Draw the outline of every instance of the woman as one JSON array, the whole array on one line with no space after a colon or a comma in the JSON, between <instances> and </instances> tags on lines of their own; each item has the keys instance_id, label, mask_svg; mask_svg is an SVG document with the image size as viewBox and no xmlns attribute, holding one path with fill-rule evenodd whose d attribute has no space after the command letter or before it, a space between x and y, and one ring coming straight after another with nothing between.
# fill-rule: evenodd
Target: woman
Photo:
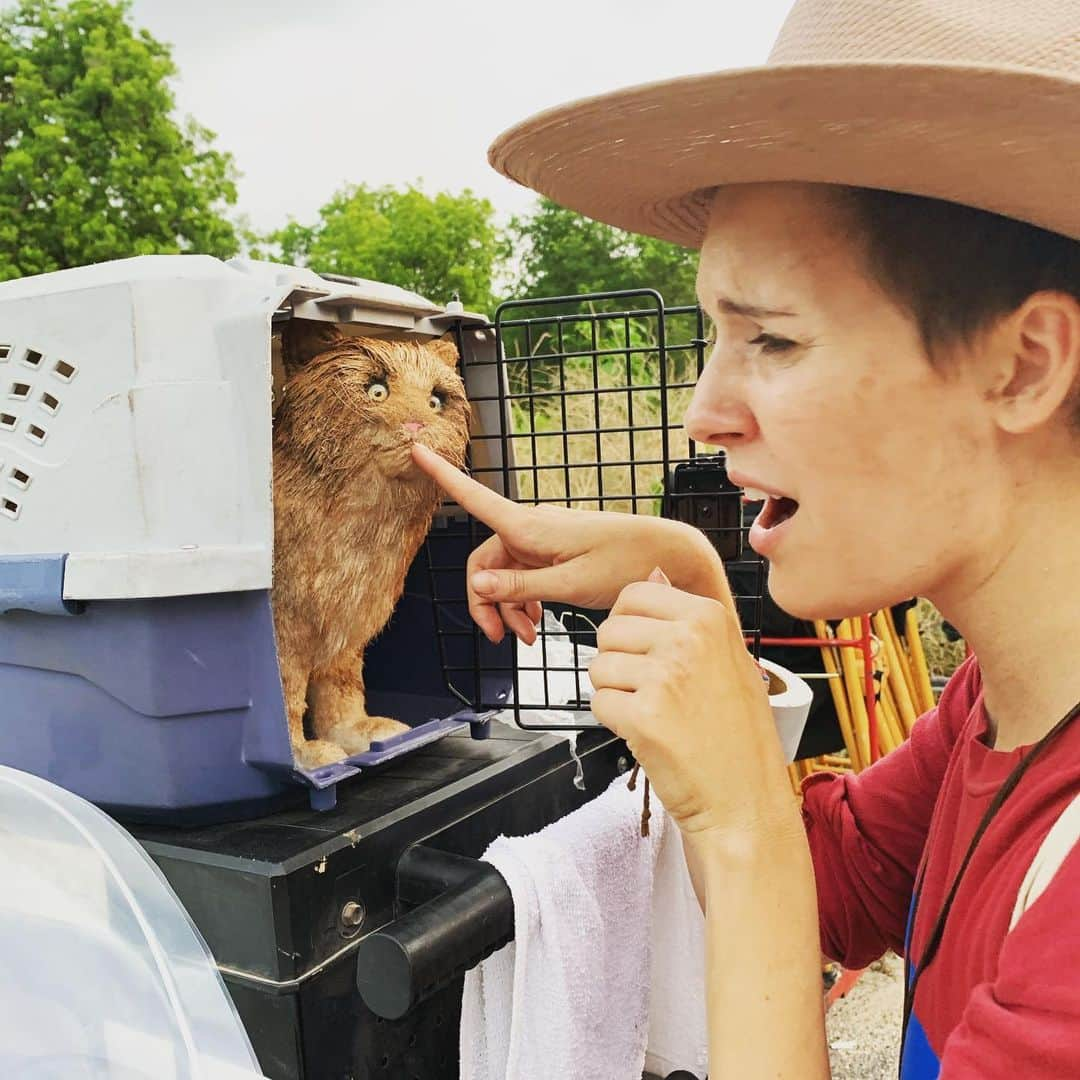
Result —
<instances>
[{"instance_id":1,"label":"woman","mask_svg":"<svg viewBox=\"0 0 1080 1080\"><path fill-rule=\"evenodd\" d=\"M904 1077L1080 1077L1080 853L1065 853L1042 896L1020 914L1018 891L1044 839L1080 789L1080 725L1071 722L1080 693L1080 403L1080 4L1075 0L881 0L802 0L791 13L767 67L643 87L551 111L505 134L491 151L496 167L567 205L608 222L700 247L699 299L716 326L716 343L685 420L693 439L726 448L732 479L769 495L750 542L770 563L770 591L782 608L807 620L882 608L915 594L930 597L976 651L905 745L859 777L808 780L801 820L792 802L767 702L743 643L721 565L702 536L674 522L512 505L423 451L416 459L449 493L497 531L470 561L470 609L488 637L533 637L541 599L612 608L592 670L597 718L626 739L678 824L706 911L711 1077L827 1077L818 950L857 967L890 947L906 952L910 965Z\"/></svg>"}]
</instances>

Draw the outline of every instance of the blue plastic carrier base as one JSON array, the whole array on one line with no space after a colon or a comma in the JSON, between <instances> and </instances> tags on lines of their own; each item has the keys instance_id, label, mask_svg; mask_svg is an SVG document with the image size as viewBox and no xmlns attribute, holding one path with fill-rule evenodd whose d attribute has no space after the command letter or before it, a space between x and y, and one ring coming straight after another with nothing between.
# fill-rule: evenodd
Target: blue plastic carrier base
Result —
<instances>
[{"instance_id":1,"label":"blue plastic carrier base","mask_svg":"<svg viewBox=\"0 0 1080 1080\"><path fill-rule=\"evenodd\" d=\"M408 574L404 594L387 629L368 650L365 668L369 713L390 716L409 724L412 731L373 744L367 752L309 773L295 768L288 736L268 591L251 591L156 599L92 601L75 608L62 602L63 556L0 559L0 763L43 777L94 802L120 819L195 823L255 816L305 798L320 810L335 805L337 784L471 724L476 738L486 735L485 723L446 687L445 666L465 664L472 656L472 641L450 638L440 649L424 549ZM453 550L464 567L469 537L439 529L439 560ZM488 664L510 672L510 646L485 646ZM506 699L512 681L507 673L504 685L485 687L484 700Z\"/></svg>"}]
</instances>

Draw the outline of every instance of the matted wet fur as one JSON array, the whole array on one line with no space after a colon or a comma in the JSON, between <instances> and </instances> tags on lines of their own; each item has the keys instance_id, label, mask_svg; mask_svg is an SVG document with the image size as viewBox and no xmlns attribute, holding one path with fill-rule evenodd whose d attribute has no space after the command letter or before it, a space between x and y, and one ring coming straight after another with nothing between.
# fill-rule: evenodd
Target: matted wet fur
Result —
<instances>
[{"instance_id":1,"label":"matted wet fur","mask_svg":"<svg viewBox=\"0 0 1080 1080\"><path fill-rule=\"evenodd\" d=\"M402 592L407 570L426 536L441 497L435 485L411 463L411 445L417 439L461 466L468 441L469 410L454 343L446 338L424 343L352 337L330 325L297 321L288 327L283 341L284 393L273 424L273 477L275 530L274 619L290 735L297 763L311 769L368 749L370 742L407 729L395 719L367 716L362 672L364 649L386 624ZM313 738L305 738L304 713L308 710Z\"/></svg>"}]
</instances>

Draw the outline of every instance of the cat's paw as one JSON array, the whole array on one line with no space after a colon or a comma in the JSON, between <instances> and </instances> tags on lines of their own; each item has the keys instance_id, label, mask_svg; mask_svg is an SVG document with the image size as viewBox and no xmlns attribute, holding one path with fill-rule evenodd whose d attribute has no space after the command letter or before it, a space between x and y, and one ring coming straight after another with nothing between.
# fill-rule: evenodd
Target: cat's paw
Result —
<instances>
[{"instance_id":1,"label":"cat's paw","mask_svg":"<svg viewBox=\"0 0 1080 1080\"><path fill-rule=\"evenodd\" d=\"M410 730L408 725L387 717L365 717L358 720L343 721L331 728L327 733L327 737L344 748L350 756L365 752L369 749L372 742L385 739Z\"/></svg>"},{"instance_id":2,"label":"cat's paw","mask_svg":"<svg viewBox=\"0 0 1080 1080\"><path fill-rule=\"evenodd\" d=\"M338 743L323 739L306 740L302 746L294 748L294 755L297 763L300 767L310 771L341 761L351 753Z\"/></svg>"}]
</instances>

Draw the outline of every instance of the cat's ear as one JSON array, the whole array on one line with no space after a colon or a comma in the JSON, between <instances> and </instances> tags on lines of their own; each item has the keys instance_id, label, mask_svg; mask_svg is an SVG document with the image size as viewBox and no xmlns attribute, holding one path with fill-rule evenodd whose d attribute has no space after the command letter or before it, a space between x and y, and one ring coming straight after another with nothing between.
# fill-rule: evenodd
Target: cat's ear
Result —
<instances>
[{"instance_id":1,"label":"cat's ear","mask_svg":"<svg viewBox=\"0 0 1080 1080\"><path fill-rule=\"evenodd\" d=\"M455 333L451 330L439 338L426 342L425 347L430 351L442 362L452 369L456 369L460 360Z\"/></svg>"},{"instance_id":2,"label":"cat's ear","mask_svg":"<svg viewBox=\"0 0 1080 1080\"><path fill-rule=\"evenodd\" d=\"M347 341L347 337L336 324L302 319L293 319L287 324L282 335L282 358L286 376L291 377L296 371L316 356Z\"/></svg>"}]
</instances>

